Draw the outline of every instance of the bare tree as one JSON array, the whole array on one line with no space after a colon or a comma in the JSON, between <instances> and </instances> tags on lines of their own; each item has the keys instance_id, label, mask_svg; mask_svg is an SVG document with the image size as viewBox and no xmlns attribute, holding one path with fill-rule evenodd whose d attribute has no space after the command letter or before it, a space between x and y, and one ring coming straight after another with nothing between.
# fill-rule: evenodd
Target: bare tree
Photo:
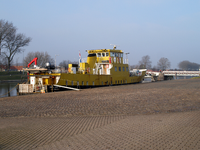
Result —
<instances>
[{"instance_id":1,"label":"bare tree","mask_svg":"<svg viewBox=\"0 0 200 150\"><path fill-rule=\"evenodd\" d=\"M10 35L6 38L5 45L5 51L3 52L2 53L7 60L8 64L8 68L9 70L12 61L15 55L16 54L21 52L21 48L25 46L29 46L28 45L31 40L30 38L26 38L25 35L21 34L16 34L16 32L12 32L14 33L10 33Z\"/></svg>"},{"instance_id":2,"label":"bare tree","mask_svg":"<svg viewBox=\"0 0 200 150\"><path fill-rule=\"evenodd\" d=\"M5 46L5 41L6 39L10 34L11 33L16 31L16 27L14 27L12 23L6 22L4 20L0 20L0 56L1 54L2 47L3 49Z\"/></svg>"},{"instance_id":3,"label":"bare tree","mask_svg":"<svg viewBox=\"0 0 200 150\"><path fill-rule=\"evenodd\" d=\"M163 57L161 58L160 59L157 64L158 68L164 71L165 70L168 68L170 68L171 65L168 59Z\"/></svg>"},{"instance_id":4,"label":"bare tree","mask_svg":"<svg viewBox=\"0 0 200 150\"><path fill-rule=\"evenodd\" d=\"M21 48L28 45L31 40L32 39L28 37L28 39L24 34L18 33L17 35L16 31L17 29L12 25L14 24L6 22L2 20L0 21L1 23L0 38L1 42L0 40L1 47L0 48L4 50L2 53L3 57L5 57L7 59L8 69L9 71L11 64L11 63L13 59L16 54L21 52L22 49Z\"/></svg>"},{"instance_id":5,"label":"bare tree","mask_svg":"<svg viewBox=\"0 0 200 150\"><path fill-rule=\"evenodd\" d=\"M52 58L51 57L47 52L29 52L25 58L24 59L24 63L26 66L36 57L38 58L37 63L38 66L43 66L44 68L45 64L45 63L50 62L52 64L54 64L54 59Z\"/></svg>"},{"instance_id":6,"label":"bare tree","mask_svg":"<svg viewBox=\"0 0 200 150\"><path fill-rule=\"evenodd\" d=\"M139 66L137 65L130 65L130 70L135 69L139 69Z\"/></svg>"},{"instance_id":7,"label":"bare tree","mask_svg":"<svg viewBox=\"0 0 200 150\"><path fill-rule=\"evenodd\" d=\"M61 67L65 67L63 68L68 69L68 64L78 64L78 61L73 61L67 60L63 60L63 61L59 63L60 68Z\"/></svg>"},{"instance_id":8,"label":"bare tree","mask_svg":"<svg viewBox=\"0 0 200 150\"><path fill-rule=\"evenodd\" d=\"M2 55L0 55L0 70L2 71L3 66L5 65L4 62L4 57L3 59Z\"/></svg>"},{"instance_id":9,"label":"bare tree","mask_svg":"<svg viewBox=\"0 0 200 150\"><path fill-rule=\"evenodd\" d=\"M143 56L141 61L139 61L139 64L140 68L144 68L149 69L151 68L151 64L152 62L150 60L150 56L148 55L144 56Z\"/></svg>"},{"instance_id":10,"label":"bare tree","mask_svg":"<svg viewBox=\"0 0 200 150\"><path fill-rule=\"evenodd\" d=\"M153 66L152 69L152 71L159 71L158 67L157 66Z\"/></svg>"},{"instance_id":11,"label":"bare tree","mask_svg":"<svg viewBox=\"0 0 200 150\"><path fill-rule=\"evenodd\" d=\"M62 67L66 69L68 69L68 64L72 63L68 60L69 61L64 60L58 64L60 65L58 66Z\"/></svg>"},{"instance_id":12,"label":"bare tree","mask_svg":"<svg viewBox=\"0 0 200 150\"><path fill-rule=\"evenodd\" d=\"M4 55L0 55L0 65L5 66L7 69L8 67L8 63L6 58L4 57L2 56Z\"/></svg>"},{"instance_id":13,"label":"bare tree","mask_svg":"<svg viewBox=\"0 0 200 150\"><path fill-rule=\"evenodd\" d=\"M183 61L178 64L178 65L180 69L185 70L199 70L200 64L194 63L187 61Z\"/></svg>"}]
</instances>

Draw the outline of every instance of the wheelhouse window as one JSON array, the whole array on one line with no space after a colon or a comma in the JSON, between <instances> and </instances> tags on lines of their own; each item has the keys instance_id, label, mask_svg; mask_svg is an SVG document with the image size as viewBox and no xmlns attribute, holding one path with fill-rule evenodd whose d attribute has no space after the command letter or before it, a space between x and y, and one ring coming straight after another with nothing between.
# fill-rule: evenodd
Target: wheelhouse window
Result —
<instances>
[{"instance_id":1,"label":"wheelhouse window","mask_svg":"<svg viewBox=\"0 0 200 150\"><path fill-rule=\"evenodd\" d=\"M90 57L96 56L96 53L92 53L87 56Z\"/></svg>"},{"instance_id":2,"label":"wheelhouse window","mask_svg":"<svg viewBox=\"0 0 200 150\"><path fill-rule=\"evenodd\" d=\"M125 71L125 67L123 67L123 71Z\"/></svg>"},{"instance_id":3,"label":"wheelhouse window","mask_svg":"<svg viewBox=\"0 0 200 150\"><path fill-rule=\"evenodd\" d=\"M115 53L115 57L118 57L118 53Z\"/></svg>"},{"instance_id":4,"label":"wheelhouse window","mask_svg":"<svg viewBox=\"0 0 200 150\"><path fill-rule=\"evenodd\" d=\"M115 53L113 52L111 52L111 57L115 57Z\"/></svg>"},{"instance_id":5,"label":"wheelhouse window","mask_svg":"<svg viewBox=\"0 0 200 150\"><path fill-rule=\"evenodd\" d=\"M109 55L108 51L106 54L106 57L110 56Z\"/></svg>"},{"instance_id":6,"label":"wheelhouse window","mask_svg":"<svg viewBox=\"0 0 200 150\"><path fill-rule=\"evenodd\" d=\"M105 53L102 53L102 57L105 57Z\"/></svg>"},{"instance_id":7,"label":"wheelhouse window","mask_svg":"<svg viewBox=\"0 0 200 150\"><path fill-rule=\"evenodd\" d=\"M121 67L119 67L119 71L121 71Z\"/></svg>"},{"instance_id":8,"label":"wheelhouse window","mask_svg":"<svg viewBox=\"0 0 200 150\"><path fill-rule=\"evenodd\" d=\"M126 71L128 71L128 67L126 67Z\"/></svg>"},{"instance_id":9,"label":"wheelhouse window","mask_svg":"<svg viewBox=\"0 0 200 150\"><path fill-rule=\"evenodd\" d=\"M101 57L101 53L97 53L97 57Z\"/></svg>"},{"instance_id":10,"label":"wheelhouse window","mask_svg":"<svg viewBox=\"0 0 200 150\"><path fill-rule=\"evenodd\" d=\"M117 71L117 67L115 67L115 71Z\"/></svg>"}]
</instances>

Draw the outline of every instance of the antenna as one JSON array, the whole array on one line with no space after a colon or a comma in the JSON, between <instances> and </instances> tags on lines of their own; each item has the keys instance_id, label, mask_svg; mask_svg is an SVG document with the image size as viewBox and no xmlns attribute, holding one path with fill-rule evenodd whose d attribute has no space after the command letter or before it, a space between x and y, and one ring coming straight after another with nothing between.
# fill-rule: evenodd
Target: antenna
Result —
<instances>
[{"instance_id":1,"label":"antenna","mask_svg":"<svg viewBox=\"0 0 200 150\"><path fill-rule=\"evenodd\" d=\"M115 50L117 46L121 46L120 45L110 44L111 45L115 46L113 48L113 50Z\"/></svg>"}]
</instances>

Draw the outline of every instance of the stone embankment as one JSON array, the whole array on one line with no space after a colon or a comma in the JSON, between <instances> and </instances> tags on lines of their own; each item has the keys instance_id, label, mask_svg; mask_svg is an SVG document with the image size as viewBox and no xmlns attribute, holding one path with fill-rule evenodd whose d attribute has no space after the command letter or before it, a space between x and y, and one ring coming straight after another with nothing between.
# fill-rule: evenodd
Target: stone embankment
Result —
<instances>
[{"instance_id":1,"label":"stone embankment","mask_svg":"<svg viewBox=\"0 0 200 150\"><path fill-rule=\"evenodd\" d=\"M136 84L106 87L100 88L84 89L80 91L68 91L42 94L19 96L14 97L0 98L0 149L200 149L200 83L200 79L177 80L140 84Z\"/></svg>"}]
</instances>

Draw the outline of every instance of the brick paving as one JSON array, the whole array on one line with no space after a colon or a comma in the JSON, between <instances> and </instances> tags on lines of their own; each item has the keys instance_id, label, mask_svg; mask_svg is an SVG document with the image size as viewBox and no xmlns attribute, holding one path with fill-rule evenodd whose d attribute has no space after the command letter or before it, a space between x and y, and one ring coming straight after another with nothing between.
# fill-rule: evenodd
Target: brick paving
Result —
<instances>
[{"instance_id":1,"label":"brick paving","mask_svg":"<svg viewBox=\"0 0 200 150\"><path fill-rule=\"evenodd\" d=\"M196 150L200 149L200 131L199 127L200 121L199 119L200 113L199 111L197 112L189 112L170 114L148 115L130 116L124 119L119 120L114 123L109 124L103 127L87 131L81 134L74 135L57 141L50 144L46 145L36 148L37 150L60 149L72 149L70 150L83 149L87 150L90 149L103 149L101 150L110 149L129 149L134 150L142 149L146 150L165 149L175 149L173 150L182 149Z\"/></svg>"},{"instance_id":2,"label":"brick paving","mask_svg":"<svg viewBox=\"0 0 200 150\"><path fill-rule=\"evenodd\" d=\"M187 80L179 80L158 82L154 83L136 84L105 87L101 88L85 89L79 92L75 91L68 91L42 94L0 98L0 149L67 149L71 150L82 149L161 149L200 149L200 95L199 91L200 87L200 79L191 80Z\"/></svg>"}]
</instances>

